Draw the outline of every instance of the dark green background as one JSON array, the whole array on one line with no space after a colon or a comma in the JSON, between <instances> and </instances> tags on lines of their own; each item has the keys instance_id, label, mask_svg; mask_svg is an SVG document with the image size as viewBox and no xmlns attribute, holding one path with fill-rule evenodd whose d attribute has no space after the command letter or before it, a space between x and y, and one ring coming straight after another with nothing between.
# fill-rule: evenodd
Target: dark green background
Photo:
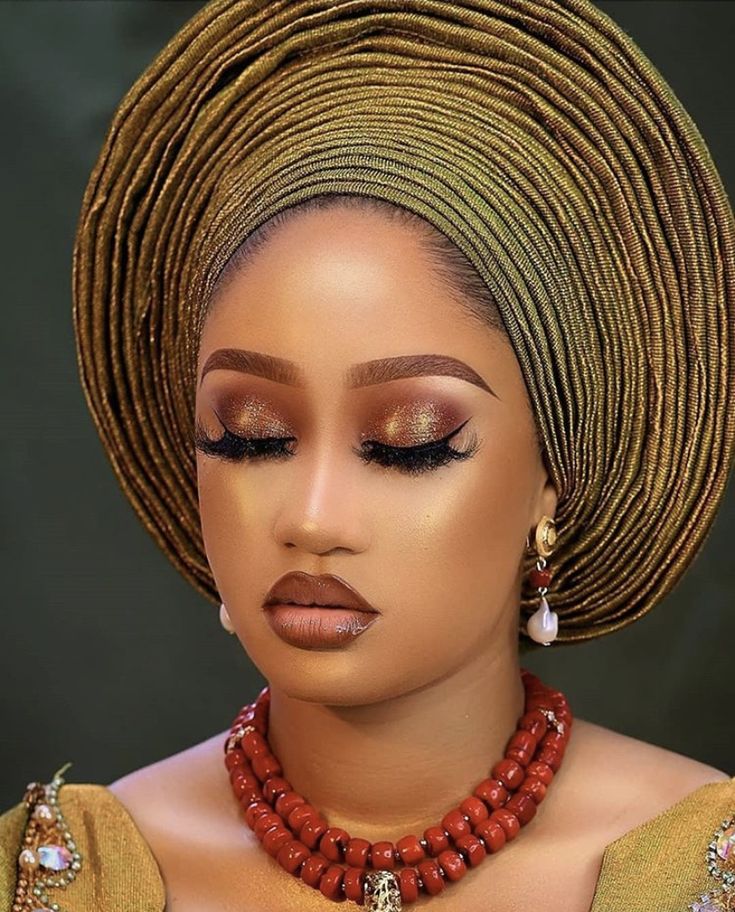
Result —
<instances>
[{"instance_id":1,"label":"dark green background","mask_svg":"<svg viewBox=\"0 0 735 912\"><path fill-rule=\"evenodd\" d=\"M47 780L67 759L73 761L67 781L108 783L120 775L178 751L227 727L237 710L265 683L235 640L220 629L216 611L181 579L145 532L118 487L88 415L77 376L71 318L70 275L72 240L84 188L110 119L123 94L169 38L202 4L180 0L74 0L70 2L0 2L2 249L2 623L0 810L19 800L29 779ZM576 646L549 649L526 660L527 666L566 692L576 715L699 759L735 774L734 575L735 508L732 484L704 548L674 592L643 619L617 634ZM619 0L599 3L634 38L668 80L699 126L733 199L735 154L733 89L735 5L727 0Z\"/></svg>"}]
</instances>

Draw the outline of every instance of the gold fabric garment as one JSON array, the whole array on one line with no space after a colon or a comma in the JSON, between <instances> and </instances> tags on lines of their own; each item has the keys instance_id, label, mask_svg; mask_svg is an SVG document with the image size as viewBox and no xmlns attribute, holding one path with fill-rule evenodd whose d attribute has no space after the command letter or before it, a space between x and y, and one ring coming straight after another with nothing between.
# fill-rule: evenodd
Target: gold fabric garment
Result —
<instances>
[{"instance_id":1,"label":"gold fabric garment","mask_svg":"<svg viewBox=\"0 0 735 912\"><path fill-rule=\"evenodd\" d=\"M718 884L707 871L707 848L723 820L735 814L735 778L701 786L662 813L629 831L606 847L591 912L685 912L700 895ZM54 890L52 899L69 912L165 912L165 887L154 856L123 804L103 784L64 784L58 798L84 862L76 880L66 888ZM0 912L11 912L16 879L16 859L22 847L27 813L22 801L0 816ZM461 884L455 887L460 902Z\"/></svg>"}]
</instances>

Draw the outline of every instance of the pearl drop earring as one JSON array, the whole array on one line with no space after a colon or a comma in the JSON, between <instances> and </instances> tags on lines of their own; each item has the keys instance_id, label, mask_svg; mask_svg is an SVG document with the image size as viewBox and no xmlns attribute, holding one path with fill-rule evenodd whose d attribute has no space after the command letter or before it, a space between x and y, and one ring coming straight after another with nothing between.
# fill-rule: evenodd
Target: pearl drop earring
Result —
<instances>
[{"instance_id":1,"label":"pearl drop earring","mask_svg":"<svg viewBox=\"0 0 735 912\"><path fill-rule=\"evenodd\" d=\"M536 527L535 536L535 543L538 556L536 566L529 574L529 579L533 586L537 588L540 596L540 606L529 618L526 627L526 631L529 637L544 646L548 646L558 636L558 615L550 610L546 596L551 578L551 574L546 565L546 558L552 554L557 540L556 528L553 518L543 515Z\"/></svg>"},{"instance_id":2,"label":"pearl drop earring","mask_svg":"<svg viewBox=\"0 0 735 912\"><path fill-rule=\"evenodd\" d=\"M224 603L221 603L219 615L221 626L229 633L234 635L235 632L233 625Z\"/></svg>"}]
</instances>

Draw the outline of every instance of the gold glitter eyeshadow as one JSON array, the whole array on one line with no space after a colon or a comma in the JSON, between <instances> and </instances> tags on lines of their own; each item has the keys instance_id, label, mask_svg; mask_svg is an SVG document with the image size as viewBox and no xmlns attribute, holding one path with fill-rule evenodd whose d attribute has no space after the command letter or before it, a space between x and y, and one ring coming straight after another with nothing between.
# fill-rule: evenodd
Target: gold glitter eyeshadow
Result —
<instances>
[{"instance_id":1,"label":"gold glitter eyeshadow","mask_svg":"<svg viewBox=\"0 0 735 912\"><path fill-rule=\"evenodd\" d=\"M253 396L243 396L236 399L224 399L214 404L213 409L220 419L230 431L246 436L257 437L277 437L290 436L292 432L283 420L260 398Z\"/></svg>"},{"instance_id":2,"label":"gold glitter eyeshadow","mask_svg":"<svg viewBox=\"0 0 735 912\"><path fill-rule=\"evenodd\" d=\"M447 408L434 401L420 401L409 403L398 403L385 408L371 424L368 432L365 436L377 439L386 444L398 446L411 446L431 442L442 437L451 430L456 416L456 410Z\"/></svg>"}]
</instances>

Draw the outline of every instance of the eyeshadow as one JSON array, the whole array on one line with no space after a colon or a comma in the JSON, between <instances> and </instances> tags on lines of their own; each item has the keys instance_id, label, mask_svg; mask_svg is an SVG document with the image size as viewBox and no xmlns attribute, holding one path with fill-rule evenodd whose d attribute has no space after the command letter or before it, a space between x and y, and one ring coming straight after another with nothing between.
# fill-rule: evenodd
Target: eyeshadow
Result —
<instances>
[{"instance_id":1,"label":"eyeshadow","mask_svg":"<svg viewBox=\"0 0 735 912\"><path fill-rule=\"evenodd\" d=\"M291 432L290 428L272 408L259 397L250 395L233 397L223 397L214 403L213 409L231 432L255 437L278 436L289 436Z\"/></svg>"},{"instance_id":2,"label":"eyeshadow","mask_svg":"<svg viewBox=\"0 0 735 912\"><path fill-rule=\"evenodd\" d=\"M433 441L446 435L462 419L456 407L446 405L435 400L417 400L409 402L394 403L383 408L370 423L368 432L362 436L378 439L387 445L412 446Z\"/></svg>"}]
</instances>

